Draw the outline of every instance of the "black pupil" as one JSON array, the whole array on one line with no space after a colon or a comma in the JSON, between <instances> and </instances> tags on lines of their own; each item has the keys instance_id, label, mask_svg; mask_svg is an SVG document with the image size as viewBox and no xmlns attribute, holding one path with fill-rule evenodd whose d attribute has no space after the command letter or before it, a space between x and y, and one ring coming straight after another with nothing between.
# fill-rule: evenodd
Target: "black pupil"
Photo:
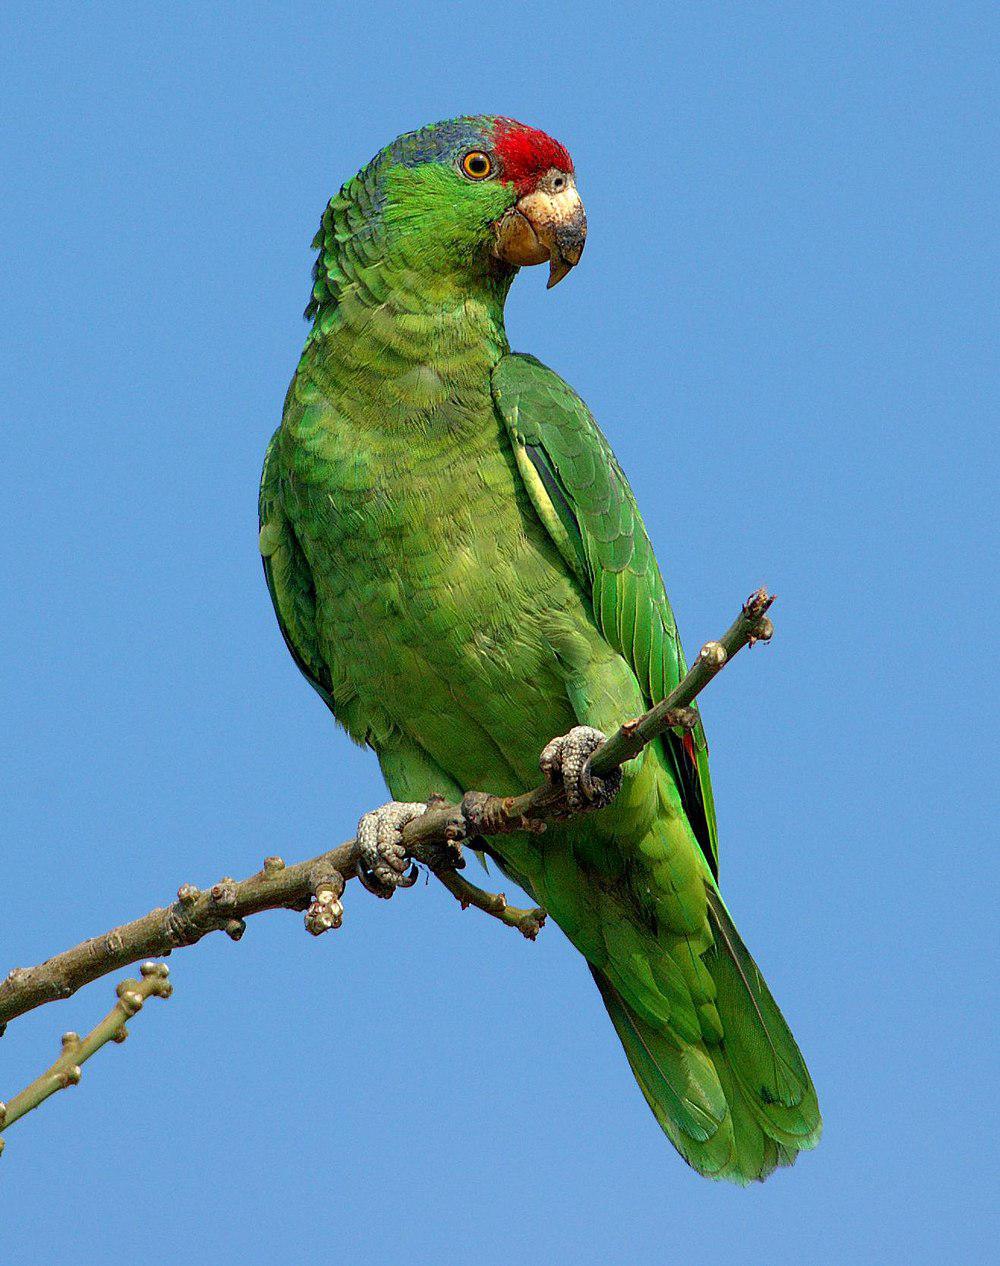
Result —
<instances>
[{"instance_id":1,"label":"black pupil","mask_svg":"<svg viewBox=\"0 0 1000 1266\"><path fill-rule=\"evenodd\" d=\"M468 164L469 170L476 175L482 175L488 170L488 164L486 158L481 155L474 155L469 159Z\"/></svg>"}]
</instances>

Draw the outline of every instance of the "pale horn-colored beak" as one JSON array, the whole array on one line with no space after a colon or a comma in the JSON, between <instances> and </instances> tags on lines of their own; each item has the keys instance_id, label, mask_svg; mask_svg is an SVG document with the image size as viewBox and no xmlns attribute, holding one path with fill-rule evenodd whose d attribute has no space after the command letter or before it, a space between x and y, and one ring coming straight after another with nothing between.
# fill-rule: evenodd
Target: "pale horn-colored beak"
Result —
<instances>
[{"instance_id":1,"label":"pale horn-colored beak","mask_svg":"<svg viewBox=\"0 0 1000 1266\"><path fill-rule=\"evenodd\" d=\"M534 190L518 199L517 203L506 212L495 225L496 239L494 251L497 257L515 266L528 266L550 261L550 271L547 289L559 283L579 261L583 251L586 235L586 215L572 176L553 167L539 181Z\"/></svg>"}]
</instances>

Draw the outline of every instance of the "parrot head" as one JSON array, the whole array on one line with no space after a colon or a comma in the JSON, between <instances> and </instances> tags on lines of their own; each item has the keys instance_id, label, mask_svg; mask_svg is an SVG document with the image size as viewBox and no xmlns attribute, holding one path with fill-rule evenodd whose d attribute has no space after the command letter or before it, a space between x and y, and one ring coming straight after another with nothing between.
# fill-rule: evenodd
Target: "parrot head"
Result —
<instances>
[{"instance_id":1,"label":"parrot head","mask_svg":"<svg viewBox=\"0 0 1000 1266\"><path fill-rule=\"evenodd\" d=\"M558 283L580 259L586 237L586 217L575 182L573 162L563 146L544 133L503 116L469 116L437 123L403 135L386 147L331 200L316 242L321 252L316 278L320 291L325 283L324 247L342 257L347 250L371 260L374 254L428 280L496 280L505 286L519 267L549 262L549 288ZM323 301L318 289L313 299Z\"/></svg>"},{"instance_id":2,"label":"parrot head","mask_svg":"<svg viewBox=\"0 0 1000 1266\"><path fill-rule=\"evenodd\" d=\"M445 265L513 268L549 262L549 287L558 283L581 258L586 232L586 217L575 182L573 162L565 148L546 134L507 117L481 116L444 121L401 136L376 159L382 166L385 222L390 234L419 236L421 252Z\"/></svg>"}]
</instances>

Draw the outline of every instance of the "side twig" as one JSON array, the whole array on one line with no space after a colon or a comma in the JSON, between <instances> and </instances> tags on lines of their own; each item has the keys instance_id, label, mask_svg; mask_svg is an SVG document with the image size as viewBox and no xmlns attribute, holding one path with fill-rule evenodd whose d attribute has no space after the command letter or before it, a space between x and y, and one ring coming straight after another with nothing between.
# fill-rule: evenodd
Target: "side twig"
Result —
<instances>
[{"instance_id":1,"label":"side twig","mask_svg":"<svg viewBox=\"0 0 1000 1266\"><path fill-rule=\"evenodd\" d=\"M147 997L154 996L166 999L173 990L168 980L168 967L164 964L149 962L142 964L140 980L127 979L117 987L118 1002L84 1039L70 1031L62 1036L62 1052L53 1065L6 1104L0 1102L0 1133L59 1091L80 1082L82 1065L108 1042L123 1043L129 1034L125 1023L140 1011ZM4 1147L4 1139L0 1136L0 1154Z\"/></svg>"},{"instance_id":2,"label":"side twig","mask_svg":"<svg viewBox=\"0 0 1000 1266\"><path fill-rule=\"evenodd\" d=\"M465 879L454 869L442 869L434 872L439 880L459 901L463 909L472 906L498 919L506 925L516 929L528 940L535 940L547 917L546 911L540 907L525 909L510 906L503 893L493 894L485 891Z\"/></svg>"}]
</instances>

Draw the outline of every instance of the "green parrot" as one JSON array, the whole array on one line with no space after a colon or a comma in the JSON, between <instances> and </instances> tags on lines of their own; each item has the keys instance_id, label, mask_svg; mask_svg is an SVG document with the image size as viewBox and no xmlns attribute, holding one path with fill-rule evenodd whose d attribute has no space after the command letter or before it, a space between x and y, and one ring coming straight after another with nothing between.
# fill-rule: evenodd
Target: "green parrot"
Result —
<instances>
[{"instance_id":1,"label":"green parrot","mask_svg":"<svg viewBox=\"0 0 1000 1266\"><path fill-rule=\"evenodd\" d=\"M568 151L546 134L505 117L477 116L445 121L399 137L342 187L323 212L307 317L313 323L266 456L260 494L260 551L281 631L299 668L353 740L374 749L394 800L359 823L363 879L380 896L410 881L399 833L435 792L456 801L470 788L515 795L537 784L539 765L584 812L539 834L513 834L488 845L499 867L548 911L589 965L639 1085L660 1125L684 1159L702 1175L742 1183L762 1179L818 1142L821 1126L816 1093L796 1043L719 895L717 834L704 731L666 735L604 783L589 773L587 758L607 733L667 695L686 670L683 653L656 559L626 478L586 405L560 377L532 356L511 352L504 327L504 302L519 266L549 262L551 287L581 256L587 226Z\"/></svg>"}]
</instances>

